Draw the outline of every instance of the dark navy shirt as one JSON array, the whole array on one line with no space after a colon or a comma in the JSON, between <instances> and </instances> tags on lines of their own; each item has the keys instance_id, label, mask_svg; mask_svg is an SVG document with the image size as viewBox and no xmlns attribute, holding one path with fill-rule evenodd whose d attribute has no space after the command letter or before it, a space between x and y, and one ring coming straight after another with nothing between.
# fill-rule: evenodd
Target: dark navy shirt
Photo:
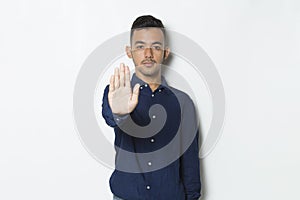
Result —
<instances>
[{"instance_id":1,"label":"dark navy shirt","mask_svg":"<svg viewBox=\"0 0 300 200\"><path fill-rule=\"evenodd\" d=\"M168 85L164 77L162 75L162 82L156 90L152 91L148 84L137 77L134 72L131 81L132 89L136 83L140 83L140 88L137 107L130 114L121 116L113 114L108 102L108 97L109 85L107 85L104 91L102 107L102 114L107 124L114 128L116 156L115 161L116 168L110 178L110 187L113 194L125 200L198 200L201 191L199 151L198 141L199 137L197 118L194 105L190 97L185 93Z\"/></svg>"}]
</instances>

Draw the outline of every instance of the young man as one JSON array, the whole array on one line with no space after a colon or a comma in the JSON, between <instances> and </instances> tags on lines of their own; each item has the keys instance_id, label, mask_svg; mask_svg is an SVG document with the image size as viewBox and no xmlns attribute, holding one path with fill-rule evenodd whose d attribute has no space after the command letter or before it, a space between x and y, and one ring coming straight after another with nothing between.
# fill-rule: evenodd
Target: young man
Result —
<instances>
[{"instance_id":1,"label":"young man","mask_svg":"<svg viewBox=\"0 0 300 200\"><path fill-rule=\"evenodd\" d=\"M132 59L135 65L135 72L130 80L129 67L122 64L116 69L110 79L110 83L105 89L103 97L102 114L107 124L114 128L115 136L116 160L116 167L110 179L110 187L115 200L196 200L200 197L201 185L198 153L199 149L198 144L199 133L194 105L190 97L185 93L169 86L161 73L161 64L168 58L170 51L165 42L165 31L162 22L150 15L137 17L131 28L131 46L126 47L127 56ZM132 155L125 152L130 152Z\"/></svg>"}]
</instances>

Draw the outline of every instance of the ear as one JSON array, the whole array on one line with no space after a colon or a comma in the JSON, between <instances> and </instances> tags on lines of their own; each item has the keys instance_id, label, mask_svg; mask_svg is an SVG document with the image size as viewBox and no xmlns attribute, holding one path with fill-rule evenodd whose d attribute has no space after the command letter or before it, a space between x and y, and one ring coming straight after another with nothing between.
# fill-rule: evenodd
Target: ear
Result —
<instances>
[{"instance_id":1,"label":"ear","mask_svg":"<svg viewBox=\"0 0 300 200\"><path fill-rule=\"evenodd\" d=\"M125 50L127 55L131 60L132 58L131 47L130 46L126 46L126 49Z\"/></svg>"},{"instance_id":2,"label":"ear","mask_svg":"<svg viewBox=\"0 0 300 200\"><path fill-rule=\"evenodd\" d=\"M166 47L164 51L164 59L165 61L168 57L170 53L170 48L168 47Z\"/></svg>"}]
</instances>

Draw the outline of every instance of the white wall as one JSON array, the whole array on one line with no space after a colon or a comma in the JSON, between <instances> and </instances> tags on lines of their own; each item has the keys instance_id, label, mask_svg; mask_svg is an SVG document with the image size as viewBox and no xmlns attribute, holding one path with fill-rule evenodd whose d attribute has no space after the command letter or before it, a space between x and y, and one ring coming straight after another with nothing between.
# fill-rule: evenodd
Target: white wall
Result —
<instances>
[{"instance_id":1,"label":"white wall","mask_svg":"<svg viewBox=\"0 0 300 200\"><path fill-rule=\"evenodd\" d=\"M162 19L168 27L189 37L203 47L215 64L222 78L226 95L226 118L223 134L212 153L202 160L203 174L203 199L207 200L300 199L298 188L300 176L299 141L300 83L298 78L300 74L300 3L296 0L285 1L275 0L248 1L244 0L212 1L124 1L60 0L45 1L35 0L0 2L0 106L1 110L0 143L0 199L10 200L25 199L107 199L111 199L108 181L112 170L105 167L92 158L81 144L74 127L72 105L72 96L76 77L84 60L98 45L115 35L128 30L136 17L143 14L152 14Z\"/></svg>"}]
</instances>

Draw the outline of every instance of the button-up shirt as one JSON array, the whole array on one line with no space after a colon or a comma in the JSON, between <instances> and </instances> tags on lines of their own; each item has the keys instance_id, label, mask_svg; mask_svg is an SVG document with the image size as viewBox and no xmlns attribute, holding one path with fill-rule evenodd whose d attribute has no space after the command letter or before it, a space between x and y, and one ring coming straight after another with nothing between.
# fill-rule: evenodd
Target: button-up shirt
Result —
<instances>
[{"instance_id":1,"label":"button-up shirt","mask_svg":"<svg viewBox=\"0 0 300 200\"><path fill-rule=\"evenodd\" d=\"M158 88L152 91L149 85L137 77L134 72L131 81L132 89L136 83L140 84L138 103L135 109L129 114L121 116L112 113L108 100L109 85L107 85L104 91L102 107L102 114L107 124L114 128L115 138L116 159L115 160L116 167L109 180L111 192L122 199L131 200L198 200L201 191L199 151L198 141L199 135L197 119L194 105L190 97L185 93L168 85L164 77L161 77L161 82ZM168 145L169 150L163 151L151 157L148 153L156 152L160 150ZM122 152L129 152L133 154L140 155L133 158ZM156 105L163 106L151 110ZM174 138L180 138L176 143ZM152 122L155 126L149 126ZM161 167L162 163L167 165ZM157 129L152 133L153 129Z\"/></svg>"}]
</instances>

